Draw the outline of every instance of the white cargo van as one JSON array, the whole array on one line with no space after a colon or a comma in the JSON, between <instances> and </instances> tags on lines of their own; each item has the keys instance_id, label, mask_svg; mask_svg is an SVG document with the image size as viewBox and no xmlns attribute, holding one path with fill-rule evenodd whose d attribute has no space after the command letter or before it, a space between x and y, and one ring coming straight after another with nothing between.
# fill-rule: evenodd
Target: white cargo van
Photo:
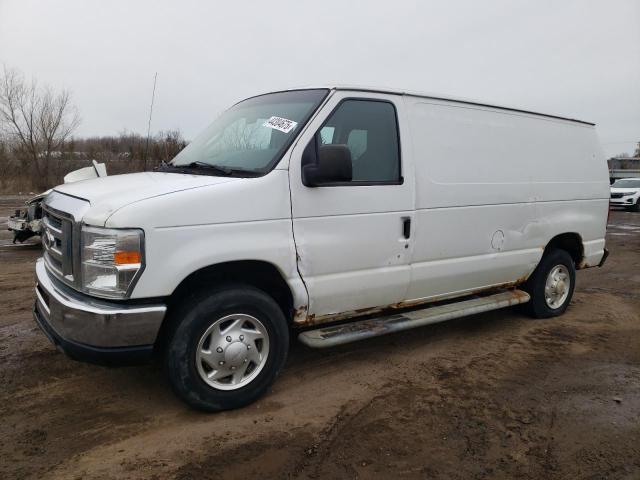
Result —
<instances>
[{"instance_id":1,"label":"white cargo van","mask_svg":"<svg viewBox=\"0 0 640 480\"><path fill-rule=\"evenodd\" d=\"M165 363L172 387L183 400L200 409L217 410L243 406L266 392L285 363L291 335L311 347L327 347L488 310L520 304L535 318L553 317L566 311L575 288L575 270L600 265L606 257L605 233L609 204L608 170L592 123L461 100L379 89L325 87L276 92L250 98L228 109L170 163L153 172L114 176L59 186L44 200L44 257L37 262L35 318L50 339L73 358L108 363L139 361L158 354Z\"/></svg>"}]
</instances>

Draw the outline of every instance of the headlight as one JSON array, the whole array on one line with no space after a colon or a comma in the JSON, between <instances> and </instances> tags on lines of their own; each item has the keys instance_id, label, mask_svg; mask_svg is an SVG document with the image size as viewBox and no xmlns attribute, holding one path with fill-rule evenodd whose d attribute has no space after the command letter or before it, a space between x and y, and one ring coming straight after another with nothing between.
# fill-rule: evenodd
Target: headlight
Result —
<instances>
[{"instance_id":1,"label":"headlight","mask_svg":"<svg viewBox=\"0 0 640 480\"><path fill-rule=\"evenodd\" d=\"M87 293L102 297L117 298L125 298L143 265L143 231L136 229L111 229L83 226L82 231L81 254L82 289Z\"/></svg>"},{"instance_id":2,"label":"headlight","mask_svg":"<svg viewBox=\"0 0 640 480\"><path fill-rule=\"evenodd\" d=\"M630 196L635 195L636 192L634 191L626 191L621 194L624 196Z\"/></svg>"}]
</instances>

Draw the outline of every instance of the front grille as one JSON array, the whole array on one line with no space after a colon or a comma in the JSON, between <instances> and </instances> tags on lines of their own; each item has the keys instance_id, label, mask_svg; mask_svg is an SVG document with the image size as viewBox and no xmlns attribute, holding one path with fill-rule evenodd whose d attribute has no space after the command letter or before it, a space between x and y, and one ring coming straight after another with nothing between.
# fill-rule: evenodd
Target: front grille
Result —
<instances>
[{"instance_id":1,"label":"front grille","mask_svg":"<svg viewBox=\"0 0 640 480\"><path fill-rule=\"evenodd\" d=\"M614 199L618 198L622 198L623 196L623 194L621 193L611 193L611 198L615 198Z\"/></svg>"},{"instance_id":2,"label":"front grille","mask_svg":"<svg viewBox=\"0 0 640 480\"><path fill-rule=\"evenodd\" d=\"M73 258L72 237L73 225L71 220L58 212L53 211L45 206L43 210L42 225L43 223L42 241L44 252L45 263L49 270L58 278L66 283L74 283L73 270Z\"/></svg>"}]
</instances>

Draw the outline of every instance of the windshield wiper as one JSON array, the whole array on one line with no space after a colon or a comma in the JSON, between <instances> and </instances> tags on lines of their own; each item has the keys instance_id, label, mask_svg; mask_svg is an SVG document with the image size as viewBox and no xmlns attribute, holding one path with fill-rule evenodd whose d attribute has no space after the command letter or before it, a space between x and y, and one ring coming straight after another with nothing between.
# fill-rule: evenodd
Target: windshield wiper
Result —
<instances>
[{"instance_id":1,"label":"windshield wiper","mask_svg":"<svg viewBox=\"0 0 640 480\"><path fill-rule=\"evenodd\" d=\"M211 164L201 161L195 161L190 163L185 167L192 168L204 168L218 172L228 176L233 173L233 169L223 166Z\"/></svg>"},{"instance_id":2,"label":"windshield wiper","mask_svg":"<svg viewBox=\"0 0 640 480\"><path fill-rule=\"evenodd\" d=\"M233 169L222 166L210 164L206 162L199 161L195 161L188 164L182 165L178 165L171 163L162 162L155 170L164 171L171 170L184 173L190 170L199 169L205 169L216 174L221 174L228 177L234 173Z\"/></svg>"},{"instance_id":3,"label":"windshield wiper","mask_svg":"<svg viewBox=\"0 0 640 480\"><path fill-rule=\"evenodd\" d=\"M176 165L171 163L160 165L159 170L171 169L179 171L198 169L206 170L211 173L225 176L240 175L240 176L245 175L251 177L260 175L260 172L253 170L249 170L237 167L230 167L212 164L201 161L195 161L184 165Z\"/></svg>"}]
</instances>

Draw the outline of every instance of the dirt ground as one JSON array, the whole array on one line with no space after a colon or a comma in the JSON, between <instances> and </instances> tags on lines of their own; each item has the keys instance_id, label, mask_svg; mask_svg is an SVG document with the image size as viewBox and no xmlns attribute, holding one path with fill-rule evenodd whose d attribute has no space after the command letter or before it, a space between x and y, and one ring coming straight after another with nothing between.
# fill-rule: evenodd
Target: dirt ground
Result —
<instances>
[{"instance_id":1,"label":"dirt ground","mask_svg":"<svg viewBox=\"0 0 640 480\"><path fill-rule=\"evenodd\" d=\"M58 353L36 326L31 318L33 265L39 253L39 245L11 246L8 231L0 234L0 478L126 479L367 478L430 478L463 479L503 478L562 479L640 479L640 214L613 211L607 237L611 255L604 268L579 272L576 293L568 312L560 318L534 321L513 310L497 311L319 352L294 344L285 371L267 396L243 410L214 414L193 412L174 397L157 365L110 369L75 362ZM15 197L0 198L0 225L21 200Z\"/></svg>"}]
</instances>

